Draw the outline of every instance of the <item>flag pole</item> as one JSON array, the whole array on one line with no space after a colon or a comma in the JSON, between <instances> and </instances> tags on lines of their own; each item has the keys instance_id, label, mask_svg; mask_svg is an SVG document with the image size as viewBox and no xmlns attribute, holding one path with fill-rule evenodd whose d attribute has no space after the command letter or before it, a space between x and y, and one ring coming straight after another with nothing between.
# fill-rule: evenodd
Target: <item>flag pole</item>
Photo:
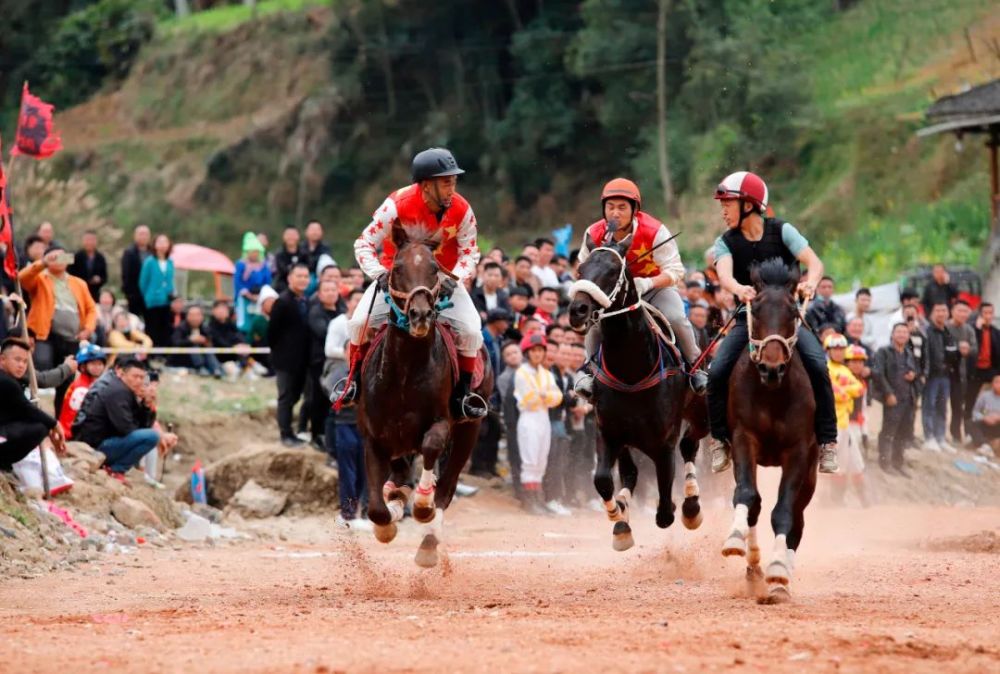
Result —
<instances>
[{"instance_id":1,"label":"flag pole","mask_svg":"<svg viewBox=\"0 0 1000 674\"><path fill-rule=\"evenodd\" d=\"M30 346L31 342L28 332L24 298L18 274L14 273L15 291L21 301L17 302L18 318L21 328L22 337ZM33 349L29 352L28 367L30 402L37 407L39 402L38 393L37 375L34 363ZM40 466L44 498L49 499L51 495L47 466L47 458L44 449L40 444L39 448ZM11 183L10 179L17 156L16 154L11 156L8 166L7 177L7 186L4 195L9 206ZM8 225L13 229L12 215L8 213ZM59 411L55 410L54 416L58 419ZM14 243L12 235L10 242Z\"/></svg>"}]
</instances>

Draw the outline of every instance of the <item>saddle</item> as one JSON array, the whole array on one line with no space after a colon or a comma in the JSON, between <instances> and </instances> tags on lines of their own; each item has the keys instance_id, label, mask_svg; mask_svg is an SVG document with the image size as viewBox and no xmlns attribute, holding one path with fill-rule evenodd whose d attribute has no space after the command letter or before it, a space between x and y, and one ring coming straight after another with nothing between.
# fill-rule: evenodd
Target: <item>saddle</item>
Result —
<instances>
[{"instance_id":1,"label":"saddle","mask_svg":"<svg viewBox=\"0 0 1000 674\"><path fill-rule=\"evenodd\" d=\"M451 365L453 385L458 382L459 367L456 340L454 328L450 325L439 320L436 325L447 352ZM362 376L369 366L378 347L385 338L390 326L386 324L380 328L372 339L369 348L361 365ZM488 355L485 346L480 348L473 374L471 385L473 391L480 387L485 377L485 371Z\"/></svg>"}]
</instances>

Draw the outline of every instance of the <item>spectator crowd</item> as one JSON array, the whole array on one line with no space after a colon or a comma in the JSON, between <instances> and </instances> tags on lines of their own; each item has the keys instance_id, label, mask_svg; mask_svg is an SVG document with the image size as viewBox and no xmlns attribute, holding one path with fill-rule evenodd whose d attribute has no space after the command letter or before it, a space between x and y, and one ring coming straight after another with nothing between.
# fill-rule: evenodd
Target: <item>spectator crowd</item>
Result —
<instances>
[{"instance_id":1,"label":"spectator crowd","mask_svg":"<svg viewBox=\"0 0 1000 674\"><path fill-rule=\"evenodd\" d=\"M119 480L148 457L164 454L178 439L155 420L159 369L182 368L206 378L274 377L277 393L277 423L281 443L289 448L312 444L340 469L341 525L363 527L364 459L353 409L330 410L332 385L348 373L348 324L369 281L355 263L341 268L326 245L322 224L311 221L303 231L288 226L271 252L265 234L245 233L233 281L233 297L205 305L179 297L170 237L139 225L120 261L120 294L109 288L108 264L94 232L85 233L75 254L59 243L49 222L25 239L19 257L20 296L7 278L0 331L0 468L7 469L44 441L58 447L68 438L83 440L105 455L105 469ZM878 343L871 314L871 291L859 288L850 313L834 302L835 280L824 276L805 318L827 349L841 433L839 492L853 486L865 503L864 464L871 446L881 470L907 477L906 449L956 453L965 448L992 458L1000 440L1000 337L991 303L972 307L951 283L945 266L937 265L921 294L904 288L888 343ZM541 237L512 252L498 247L483 252L476 274L464 281L483 322L483 340L496 376L496 387L468 471L484 479L510 476L518 499L532 513L562 515L591 502L596 433L593 407L573 389L587 358L582 335L569 329L567 290L574 279L577 251L559 254L552 240ZM738 307L733 295L720 287L708 252L703 268L690 268L678 288L700 349L709 349ZM29 359L33 361L38 387L55 388L55 417L26 403ZM867 427L873 400L881 404L883 421L877 436ZM146 353L152 347L185 347L185 352L159 357ZM269 356L240 353L241 345L271 347ZM915 433L919 410L923 439ZM27 323L18 321L23 304Z\"/></svg>"}]
</instances>

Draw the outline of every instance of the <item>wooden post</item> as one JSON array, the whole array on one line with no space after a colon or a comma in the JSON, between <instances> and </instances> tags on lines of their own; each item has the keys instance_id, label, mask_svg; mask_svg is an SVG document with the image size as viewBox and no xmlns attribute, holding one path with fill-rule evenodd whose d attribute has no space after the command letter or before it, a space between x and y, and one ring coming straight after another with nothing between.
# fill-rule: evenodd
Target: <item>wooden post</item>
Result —
<instances>
[{"instance_id":1,"label":"wooden post","mask_svg":"<svg viewBox=\"0 0 1000 674\"><path fill-rule=\"evenodd\" d=\"M1000 127L994 126L990 130L990 137L987 143L990 153L990 191L991 213L991 230L994 234L1000 226L1000 197L1000 168L998 168L998 146L1000 146Z\"/></svg>"}]
</instances>

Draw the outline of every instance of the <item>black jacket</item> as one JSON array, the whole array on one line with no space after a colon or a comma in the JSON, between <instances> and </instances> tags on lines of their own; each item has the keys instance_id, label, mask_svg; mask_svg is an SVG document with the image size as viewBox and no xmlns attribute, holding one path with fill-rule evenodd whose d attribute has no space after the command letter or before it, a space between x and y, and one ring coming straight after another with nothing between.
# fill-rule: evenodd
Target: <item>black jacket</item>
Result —
<instances>
[{"instance_id":1,"label":"black jacket","mask_svg":"<svg viewBox=\"0 0 1000 674\"><path fill-rule=\"evenodd\" d=\"M245 336L236 326L232 320L222 323L218 322L214 318L210 318L203 326L203 330L209 339L212 346L226 348L230 348L240 344L246 343Z\"/></svg>"},{"instance_id":2,"label":"black jacket","mask_svg":"<svg viewBox=\"0 0 1000 674\"><path fill-rule=\"evenodd\" d=\"M950 376L956 369L958 362L959 356L957 343L947 325L939 329L934 324L930 324L927 329L926 352L924 362L924 374L925 378L944 376Z\"/></svg>"},{"instance_id":3,"label":"black jacket","mask_svg":"<svg viewBox=\"0 0 1000 674\"><path fill-rule=\"evenodd\" d=\"M75 253L73 264L68 267L67 271L72 275L82 279L86 282L94 300L98 302L101 289L108 279L108 273L106 260L102 253L96 251L91 267L88 271L88 257L86 251L80 250ZM99 283L92 283L91 279L95 276L100 278Z\"/></svg>"},{"instance_id":4,"label":"black jacket","mask_svg":"<svg viewBox=\"0 0 1000 674\"><path fill-rule=\"evenodd\" d=\"M25 396L23 387L19 382L4 372L0 371L0 430L4 425L14 422L33 422L40 423L50 430L56 426L56 419L52 417L31 403Z\"/></svg>"},{"instance_id":5,"label":"black jacket","mask_svg":"<svg viewBox=\"0 0 1000 674\"><path fill-rule=\"evenodd\" d=\"M957 288L951 283L943 284L939 284L931 278L925 287L922 295L921 302L925 312L925 315L929 318L934 305L941 303L945 304L950 308L959 295Z\"/></svg>"},{"instance_id":6,"label":"black jacket","mask_svg":"<svg viewBox=\"0 0 1000 674\"><path fill-rule=\"evenodd\" d=\"M891 344L878 349L873 360L872 371L872 397L882 403L889 394L895 395L900 402L916 399L920 370L916 358L908 346L900 353ZM917 376L913 382L907 382L903 376L909 371L913 371Z\"/></svg>"},{"instance_id":7,"label":"black jacket","mask_svg":"<svg viewBox=\"0 0 1000 674\"><path fill-rule=\"evenodd\" d=\"M129 309L132 313L141 314L144 309L144 304L139 286L139 278L144 257L149 255L148 251L140 251L134 243L123 252L121 261L122 290L129 303Z\"/></svg>"},{"instance_id":8,"label":"black jacket","mask_svg":"<svg viewBox=\"0 0 1000 674\"><path fill-rule=\"evenodd\" d=\"M280 293L287 289L287 276L292 267L297 264L307 262L307 256L305 252L301 247L293 253L288 252L283 246L274 256L274 265L272 286Z\"/></svg>"},{"instance_id":9,"label":"black jacket","mask_svg":"<svg viewBox=\"0 0 1000 674\"><path fill-rule=\"evenodd\" d=\"M310 251L308 247L308 243L303 243L302 248L306 263L309 268L310 274L315 275L320 257L325 254L333 258L330 248L324 242L320 241L314 250Z\"/></svg>"},{"instance_id":10,"label":"black jacket","mask_svg":"<svg viewBox=\"0 0 1000 674\"><path fill-rule=\"evenodd\" d=\"M313 301L310 306L307 317L310 336L309 355L309 363L313 366L317 366L321 369L326 359L325 354L325 344L329 323L342 312L337 309L329 310L317 301Z\"/></svg>"},{"instance_id":11,"label":"black jacket","mask_svg":"<svg viewBox=\"0 0 1000 674\"><path fill-rule=\"evenodd\" d=\"M139 402L135 394L112 372L110 371L96 381L87 393L72 427L72 438L96 448L106 439L123 437L136 430L151 427L153 419L152 412Z\"/></svg>"},{"instance_id":12,"label":"black jacket","mask_svg":"<svg viewBox=\"0 0 1000 674\"><path fill-rule=\"evenodd\" d=\"M308 364L310 336L307 320L307 312L301 311L300 300L296 298L290 290L284 290L274 304L268 325L268 344L271 349L271 363L276 370L293 371L304 371ZM305 302L304 297L301 302Z\"/></svg>"},{"instance_id":13,"label":"black jacket","mask_svg":"<svg viewBox=\"0 0 1000 674\"><path fill-rule=\"evenodd\" d=\"M488 311L484 289L481 285L473 289L471 296L474 304L484 320ZM497 301L496 308L511 311L508 291L503 288L497 289Z\"/></svg>"},{"instance_id":14,"label":"black jacket","mask_svg":"<svg viewBox=\"0 0 1000 674\"><path fill-rule=\"evenodd\" d=\"M838 333L844 334L846 323L846 315L842 308L832 300L826 301L818 297L813 300L808 310L806 317L809 324L817 333L826 325L832 325Z\"/></svg>"}]
</instances>

